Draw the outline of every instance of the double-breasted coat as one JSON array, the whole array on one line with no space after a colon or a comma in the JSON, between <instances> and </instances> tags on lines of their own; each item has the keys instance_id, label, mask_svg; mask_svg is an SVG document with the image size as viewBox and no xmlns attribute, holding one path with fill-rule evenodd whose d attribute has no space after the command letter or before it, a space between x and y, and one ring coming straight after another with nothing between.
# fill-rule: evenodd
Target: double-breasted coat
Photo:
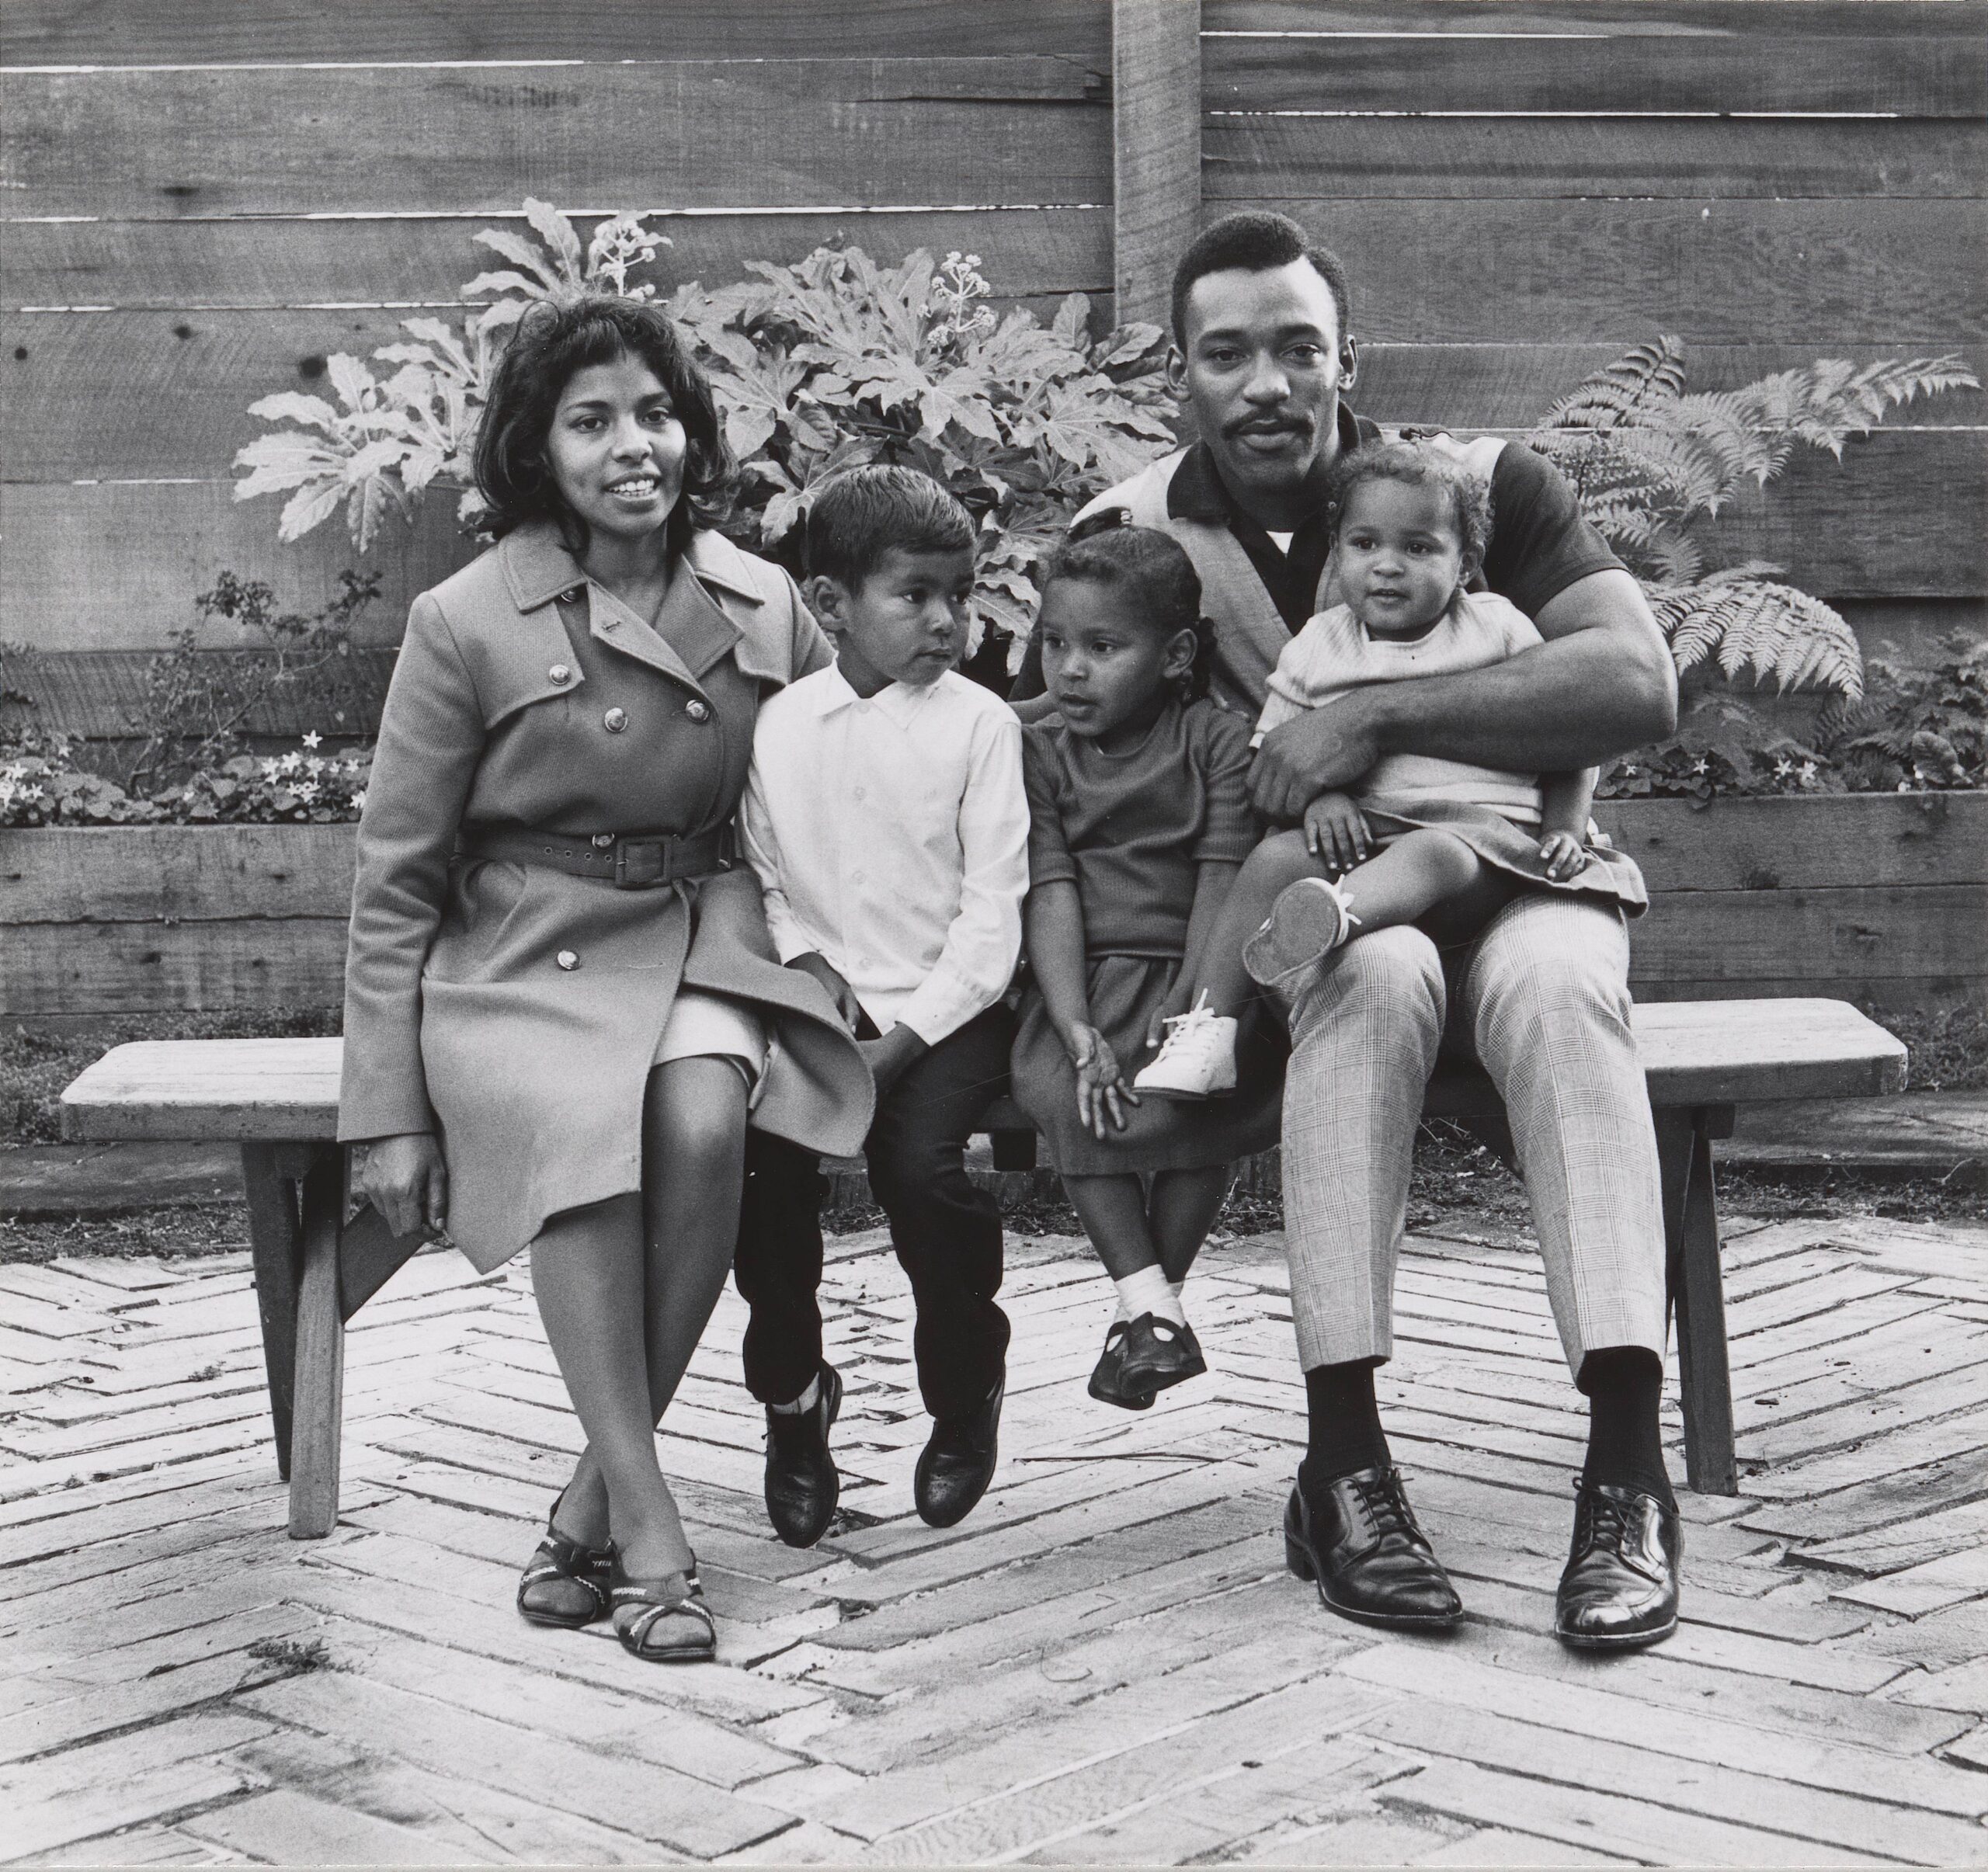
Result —
<instances>
[{"instance_id":1,"label":"double-breasted coat","mask_svg":"<svg viewBox=\"0 0 1988 1872\"><path fill-rule=\"evenodd\" d=\"M527 1245L550 1216L641 1187L641 1120L646 1076L679 985L751 1003L770 1036L752 1122L825 1154L853 1155L867 1131L874 1092L868 1071L829 999L809 976L777 965L752 873L742 863L709 878L638 891L554 869L463 856L481 832L527 829L583 839L604 832L693 835L729 823L743 790L760 696L825 664L829 648L787 573L707 532L693 536L652 627L587 578L548 522L522 527L415 603L390 687L360 828L346 979L341 1139L436 1130L450 1170L450 1234L474 1264L488 1272Z\"/></svg>"}]
</instances>

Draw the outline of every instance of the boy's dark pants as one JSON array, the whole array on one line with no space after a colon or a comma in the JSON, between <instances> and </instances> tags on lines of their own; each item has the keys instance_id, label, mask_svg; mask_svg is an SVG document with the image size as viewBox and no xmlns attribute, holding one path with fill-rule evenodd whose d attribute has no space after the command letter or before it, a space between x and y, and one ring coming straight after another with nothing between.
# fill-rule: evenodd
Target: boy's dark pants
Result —
<instances>
[{"instance_id":1,"label":"boy's dark pants","mask_svg":"<svg viewBox=\"0 0 1988 1872\"><path fill-rule=\"evenodd\" d=\"M1008 1318L996 1301L1003 1274L1002 1224L994 1196L971 1183L964 1165L964 1148L990 1102L1006 1088L1013 1016L999 1003L920 1055L880 1100L864 1148L872 1193L889 1220L894 1247L916 1301L914 1352L923 1401L935 1419L958 1418L982 1404L1002 1374L1010 1332ZM753 1395L764 1404L787 1403L805 1391L822 1363L822 1322L817 1294L823 1263L819 1207L824 1183L815 1153L756 1129L749 1132L735 1280L751 1311L742 1348L746 1379Z\"/></svg>"}]
</instances>

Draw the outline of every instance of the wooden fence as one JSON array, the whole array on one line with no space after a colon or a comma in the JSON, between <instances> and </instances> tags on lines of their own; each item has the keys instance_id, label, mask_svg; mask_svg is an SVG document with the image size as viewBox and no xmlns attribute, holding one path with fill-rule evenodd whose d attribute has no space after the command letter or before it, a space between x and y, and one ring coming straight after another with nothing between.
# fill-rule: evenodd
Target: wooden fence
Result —
<instances>
[{"instance_id":1,"label":"wooden fence","mask_svg":"<svg viewBox=\"0 0 1988 1872\"><path fill-rule=\"evenodd\" d=\"M1958 353L1988 364L1982 204L1988 9L1974 0L429 0L403 7L318 0L9 0L0 18L5 464L0 481L0 638L47 650L24 681L50 726L115 735L135 707L145 661L222 568L272 580L288 602L318 603L353 554L335 522L295 547L275 543L276 502L232 502L231 458L258 429L245 405L274 389L321 387L326 355L388 342L410 312L451 307L481 254L469 238L534 193L575 210L639 208L670 235L665 278L725 280L840 234L891 257L918 245L978 252L1001 293L1039 303L1074 288L1155 314L1178 245L1200 217L1252 202L1287 208L1350 263L1365 357L1357 402L1380 418L1518 431L1594 364L1660 331L1686 341L1695 387L1728 386L1809 358ZM1983 400L1950 396L1741 503L1730 550L1771 559L1850 613L1868 642L1983 625ZM386 588L376 634L390 644L408 597L466 556L444 498L374 550Z\"/></svg>"}]
</instances>

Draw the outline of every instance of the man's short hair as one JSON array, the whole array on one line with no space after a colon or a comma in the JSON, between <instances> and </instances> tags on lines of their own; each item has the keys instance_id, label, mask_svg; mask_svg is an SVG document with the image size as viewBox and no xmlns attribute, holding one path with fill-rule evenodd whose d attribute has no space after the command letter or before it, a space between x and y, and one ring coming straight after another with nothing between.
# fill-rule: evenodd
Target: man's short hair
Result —
<instances>
[{"instance_id":1,"label":"man's short hair","mask_svg":"<svg viewBox=\"0 0 1988 1872\"><path fill-rule=\"evenodd\" d=\"M1342 339L1350 327L1350 291L1344 265L1333 251L1312 242L1298 224L1280 213L1250 210L1225 216L1203 231L1186 249L1173 271L1171 312L1174 342L1186 349L1187 300L1194 284L1208 274L1226 270L1269 271L1304 259L1323 278L1333 297Z\"/></svg>"},{"instance_id":2,"label":"man's short hair","mask_svg":"<svg viewBox=\"0 0 1988 1872\"><path fill-rule=\"evenodd\" d=\"M826 575L853 591L877 568L893 546L912 553L970 550L976 540L973 523L964 507L935 479L920 471L905 467L873 465L847 470L829 478L813 498L805 526L805 562L808 575Z\"/></svg>"}]
</instances>

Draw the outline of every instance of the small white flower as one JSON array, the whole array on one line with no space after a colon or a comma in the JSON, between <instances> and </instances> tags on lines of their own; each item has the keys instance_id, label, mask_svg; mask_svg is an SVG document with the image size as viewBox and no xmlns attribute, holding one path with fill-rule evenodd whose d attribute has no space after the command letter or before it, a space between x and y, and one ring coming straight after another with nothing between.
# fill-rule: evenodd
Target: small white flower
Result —
<instances>
[{"instance_id":1,"label":"small white flower","mask_svg":"<svg viewBox=\"0 0 1988 1872\"><path fill-rule=\"evenodd\" d=\"M297 798L307 804L315 799L320 790L317 782L307 780L297 783L293 790Z\"/></svg>"},{"instance_id":2,"label":"small white flower","mask_svg":"<svg viewBox=\"0 0 1988 1872\"><path fill-rule=\"evenodd\" d=\"M1708 760L1701 756L1692 766L1690 770L1694 775L1702 775L1709 772L1709 764Z\"/></svg>"},{"instance_id":3,"label":"small white flower","mask_svg":"<svg viewBox=\"0 0 1988 1872\"><path fill-rule=\"evenodd\" d=\"M1785 756L1776 760L1774 769L1776 776L1785 778L1795 772L1793 762Z\"/></svg>"},{"instance_id":4,"label":"small white flower","mask_svg":"<svg viewBox=\"0 0 1988 1872\"><path fill-rule=\"evenodd\" d=\"M281 763L274 758L266 758L258 762L259 773L263 780L273 780L283 770Z\"/></svg>"},{"instance_id":5,"label":"small white flower","mask_svg":"<svg viewBox=\"0 0 1988 1872\"><path fill-rule=\"evenodd\" d=\"M277 771L286 774L296 772L303 766L303 756L293 751L281 756L277 762Z\"/></svg>"},{"instance_id":6,"label":"small white flower","mask_svg":"<svg viewBox=\"0 0 1988 1872\"><path fill-rule=\"evenodd\" d=\"M1799 776L1804 783L1812 783L1816 778L1818 772L1817 762L1812 759L1803 761L1799 769Z\"/></svg>"},{"instance_id":7,"label":"small white flower","mask_svg":"<svg viewBox=\"0 0 1988 1872\"><path fill-rule=\"evenodd\" d=\"M323 737L315 730L301 736L301 745L306 748L314 750L321 745Z\"/></svg>"},{"instance_id":8,"label":"small white flower","mask_svg":"<svg viewBox=\"0 0 1988 1872\"><path fill-rule=\"evenodd\" d=\"M355 809L363 809L367 799L367 789L361 787L355 790L352 797L351 804Z\"/></svg>"}]
</instances>

